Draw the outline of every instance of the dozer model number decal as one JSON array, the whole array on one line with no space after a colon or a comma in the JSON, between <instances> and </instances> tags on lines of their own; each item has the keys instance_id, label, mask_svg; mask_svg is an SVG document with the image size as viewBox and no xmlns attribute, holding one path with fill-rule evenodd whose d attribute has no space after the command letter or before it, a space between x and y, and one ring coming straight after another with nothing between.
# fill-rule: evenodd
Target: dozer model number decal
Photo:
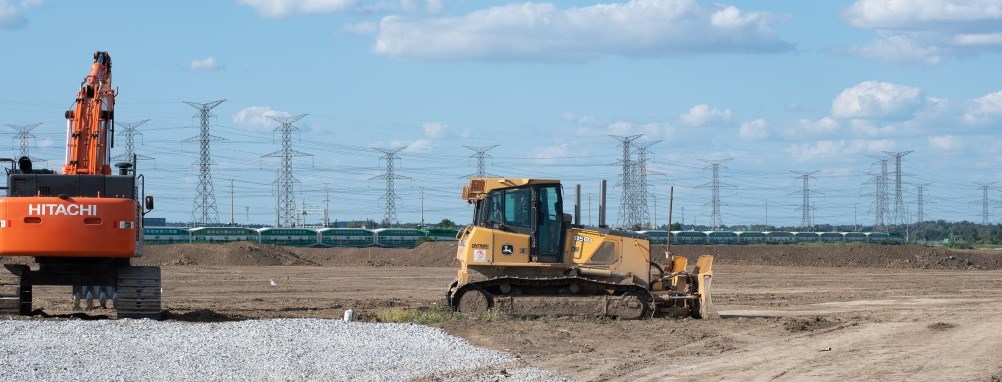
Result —
<instances>
[{"instance_id":1,"label":"dozer model number decal","mask_svg":"<svg viewBox=\"0 0 1002 382\"><path fill-rule=\"evenodd\" d=\"M589 237L587 237L576 235L573 238L574 241L579 242L591 243L592 241L593 240Z\"/></svg>"},{"instance_id":2,"label":"dozer model number decal","mask_svg":"<svg viewBox=\"0 0 1002 382\"><path fill-rule=\"evenodd\" d=\"M93 216L97 215L97 205L61 204L53 204L29 204L27 212L28 215L59 215L82 216Z\"/></svg>"}]
</instances>

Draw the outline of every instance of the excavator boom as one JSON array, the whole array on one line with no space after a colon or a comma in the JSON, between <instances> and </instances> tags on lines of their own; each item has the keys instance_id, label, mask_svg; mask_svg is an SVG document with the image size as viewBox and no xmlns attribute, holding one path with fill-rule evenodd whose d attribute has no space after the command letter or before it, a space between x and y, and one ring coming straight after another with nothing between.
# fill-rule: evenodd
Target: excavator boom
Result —
<instances>
[{"instance_id":1,"label":"excavator boom","mask_svg":"<svg viewBox=\"0 0 1002 382\"><path fill-rule=\"evenodd\" d=\"M74 109L66 113L67 123L67 141L66 162L63 168L63 174L74 175L100 174L111 175L110 156L115 99L118 91L111 86L111 56L106 52L99 51L94 54L94 60L90 73L84 78L79 91Z\"/></svg>"}]
</instances>

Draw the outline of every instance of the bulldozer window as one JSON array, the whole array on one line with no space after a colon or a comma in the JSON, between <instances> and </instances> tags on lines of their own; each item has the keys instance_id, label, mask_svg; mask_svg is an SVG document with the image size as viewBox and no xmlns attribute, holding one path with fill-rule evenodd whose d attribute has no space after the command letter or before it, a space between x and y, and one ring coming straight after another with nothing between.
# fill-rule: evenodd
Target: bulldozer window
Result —
<instances>
[{"instance_id":1,"label":"bulldozer window","mask_svg":"<svg viewBox=\"0 0 1002 382\"><path fill-rule=\"evenodd\" d=\"M484 200L482 208L485 225L490 226L495 226L504 224L503 213L503 196L502 192L496 191L490 194L488 198Z\"/></svg>"},{"instance_id":2,"label":"bulldozer window","mask_svg":"<svg viewBox=\"0 0 1002 382\"><path fill-rule=\"evenodd\" d=\"M506 190L504 199L505 221L507 226L529 229L531 225L531 190L527 188L523 189L514 189Z\"/></svg>"},{"instance_id":3,"label":"bulldozer window","mask_svg":"<svg viewBox=\"0 0 1002 382\"><path fill-rule=\"evenodd\" d=\"M559 186L547 186L539 188L539 193L540 209L539 213L540 221L538 254L547 255L558 255L561 253L562 233L562 202L560 198Z\"/></svg>"}]
</instances>

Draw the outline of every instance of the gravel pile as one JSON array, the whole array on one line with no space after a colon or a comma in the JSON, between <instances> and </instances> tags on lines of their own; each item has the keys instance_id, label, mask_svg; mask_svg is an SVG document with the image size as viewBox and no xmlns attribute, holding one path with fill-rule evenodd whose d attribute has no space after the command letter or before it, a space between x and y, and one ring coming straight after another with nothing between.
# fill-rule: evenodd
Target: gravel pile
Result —
<instances>
[{"instance_id":1,"label":"gravel pile","mask_svg":"<svg viewBox=\"0 0 1002 382\"><path fill-rule=\"evenodd\" d=\"M465 369L475 375L486 370L502 370L501 376L521 380L548 380L554 375L524 366L513 355L476 347L437 328L407 324L345 323L337 320L303 319L254 320L222 323L190 323L127 319L114 321L38 321L12 320L0 321L0 374L4 380L31 381L305 381L396 381L417 378L434 380L438 376L462 375ZM517 373L502 372L510 365Z\"/></svg>"}]
</instances>

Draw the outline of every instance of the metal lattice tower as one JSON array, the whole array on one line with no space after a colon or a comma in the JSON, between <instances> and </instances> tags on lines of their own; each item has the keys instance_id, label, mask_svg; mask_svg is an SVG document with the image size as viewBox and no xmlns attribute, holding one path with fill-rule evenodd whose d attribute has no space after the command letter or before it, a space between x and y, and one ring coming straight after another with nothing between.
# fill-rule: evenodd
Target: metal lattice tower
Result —
<instances>
[{"instance_id":1,"label":"metal lattice tower","mask_svg":"<svg viewBox=\"0 0 1002 382\"><path fill-rule=\"evenodd\" d=\"M199 183L197 187L197 193L193 204L192 217L192 223L203 225L219 224L218 211L215 198L211 170L210 142L224 139L220 137L214 136L209 133L209 119L214 116L210 111L225 101L225 99L206 103L184 102L200 112L195 116L200 118L200 132L199 136L186 139L185 142L199 142L200 146L199 173Z\"/></svg>"},{"instance_id":2,"label":"metal lattice tower","mask_svg":"<svg viewBox=\"0 0 1002 382\"><path fill-rule=\"evenodd\" d=\"M921 222L924 221L924 188L928 186L932 183L926 183L919 185L915 185L917 192L917 222Z\"/></svg>"},{"instance_id":3,"label":"metal lattice tower","mask_svg":"<svg viewBox=\"0 0 1002 382\"><path fill-rule=\"evenodd\" d=\"M703 162L709 165L703 169L712 169L712 181L698 186L696 188L706 188L708 185L712 190L710 206L711 204L711 230L718 230L723 223L721 216L719 190L720 187L733 187L733 185L719 182L719 170L727 168L721 164L734 158L726 158L728 159L714 160L699 159Z\"/></svg>"},{"instance_id":4,"label":"metal lattice tower","mask_svg":"<svg viewBox=\"0 0 1002 382\"><path fill-rule=\"evenodd\" d=\"M125 137L125 152L117 156L113 157L115 159L128 161L132 161L133 157L138 160L150 160L154 158L137 154L135 154L134 146L134 138L137 134L141 136L143 134L136 129L139 127L149 121L149 119L133 122L124 122L114 121L115 125L119 126L123 129L122 133Z\"/></svg>"},{"instance_id":5,"label":"metal lattice tower","mask_svg":"<svg viewBox=\"0 0 1002 382\"><path fill-rule=\"evenodd\" d=\"M875 199L873 204L874 208L874 228L881 230L885 229L887 223L886 218L888 214L888 158L880 156L871 156L878 161L873 164L879 163L881 172L874 174L870 172L871 178L864 184L873 184L875 188L873 195Z\"/></svg>"},{"instance_id":6,"label":"metal lattice tower","mask_svg":"<svg viewBox=\"0 0 1002 382\"><path fill-rule=\"evenodd\" d=\"M486 152L496 147L499 145L483 146L470 146L464 145L464 147L475 152L469 157L475 159L476 159L476 172L472 174L463 177L461 178L484 177L494 177L497 176L486 172L486 160L494 158Z\"/></svg>"},{"instance_id":7,"label":"metal lattice tower","mask_svg":"<svg viewBox=\"0 0 1002 382\"><path fill-rule=\"evenodd\" d=\"M810 185L809 187L810 176L818 173L820 171L815 171L811 172L792 172L798 175L797 178L802 179L803 183L802 192L802 206L796 209L802 211L801 229L811 229L813 226L813 221L811 211L813 210L813 206L810 201Z\"/></svg>"},{"instance_id":8,"label":"metal lattice tower","mask_svg":"<svg viewBox=\"0 0 1002 382\"><path fill-rule=\"evenodd\" d=\"M282 146L281 150L262 156L264 158L280 158L281 162L276 180L278 196L277 200L278 220L278 227L291 227L296 225L297 219L294 191L295 184L299 182L292 174L292 159L296 157L312 156L311 154L300 152L292 149L291 144L292 131L299 129L292 125L308 114L302 114L297 116L285 117L266 116L280 124L274 131L281 131L282 141Z\"/></svg>"},{"instance_id":9,"label":"metal lattice tower","mask_svg":"<svg viewBox=\"0 0 1002 382\"><path fill-rule=\"evenodd\" d=\"M644 135L642 134L630 136L610 136L622 143L622 157L621 161L616 163L622 166L620 180L619 184L622 190L619 213L619 225L624 228L628 228L637 225L642 224L642 218L639 214L639 209L637 206L634 161L632 160L631 151L632 142Z\"/></svg>"},{"instance_id":10,"label":"metal lattice tower","mask_svg":"<svg viewBox=\"0 0 1002 382\"><path fill-rule=\"evenodd\" d=\"M7 124L5 125L19 131L13 138L19 142L20 153L19 157L29 157L30 159L29 152L30 140L36 138L31 132L35 128L42 125L42 123L36 123L32 124L23 124L19 125L13 124Z\"/></svg>"},{"instance_id":11,"label":"metal lattice tower","mask_svg":"<svg viewBox=\"0 0 1002 382\"><path fill-rule=\"evenodd\" d=\"M324 208L323 215L324 227L330 227L329 213L330 195L328 183L324 183L324 191L325 195L324 200Z\"/></svg>"},{"instance_id":12,"label":"metal lattice tower","mask_svg":"<svg viewBox=\"0 0 1002 382\"><path fill-rule=\"evenodd\" d=\"M636 157L633 168L634 172L633 177L635 185L634 194L636 201L635 205L638 210L636 214L640 219L641 223L645 225L651 221L648 197L653 197L651 190L651 186L648 181L648 175L654 175L661 174L648 169L648 163L653 152L648 148L660 142L660 140L634 144Z\"/></svg>"},{"instance_id":13,"label":"metal lattice tower","mask_svg":"<svg viewBox=\"0 0 1002 382\"><path fill-rule=\"evenodd\" d=\"M982 220L981 224L985 225L989 225L989 218L990 214L988 193L990 188L998 182L993 182L991 183L976 183L982 191Z\"/></svg>"},{"instance_id":14,"label":"metal lattice tower","mask_svg":"<svg viewBox=\"0 0 1002 382\"><path fill-rule=\"evenodd\" d=\"M384 200L385 210L382 225L387 226L398 223L396 212L396 200L400 198L396 194L394 181L397 179L407 179L409 178L395 173L395 160L401 158L395 154L406 148L406 146L389 149L373 149L385 154L380 158L386 162L386 172L382 175L370 178L370 180L382 179L386 181L386 188L384 196L379 199Z\"/></svg>"},{"instance_id":15,"label":"metal lattice tower","mask_svg":"<svg viewBox=\"0 0 1002 382\"><path fill-rule=\"evenodd\" d=\"M902 177L903 175L901 165L902 158L914 151L907 151L903 152L884 152L890 157L894 159L895 163L895 181L894 188L895 192L894 203L894 224L905 224L907 219L904 201L902 193Z\"/></svg>"}]
</instances>

